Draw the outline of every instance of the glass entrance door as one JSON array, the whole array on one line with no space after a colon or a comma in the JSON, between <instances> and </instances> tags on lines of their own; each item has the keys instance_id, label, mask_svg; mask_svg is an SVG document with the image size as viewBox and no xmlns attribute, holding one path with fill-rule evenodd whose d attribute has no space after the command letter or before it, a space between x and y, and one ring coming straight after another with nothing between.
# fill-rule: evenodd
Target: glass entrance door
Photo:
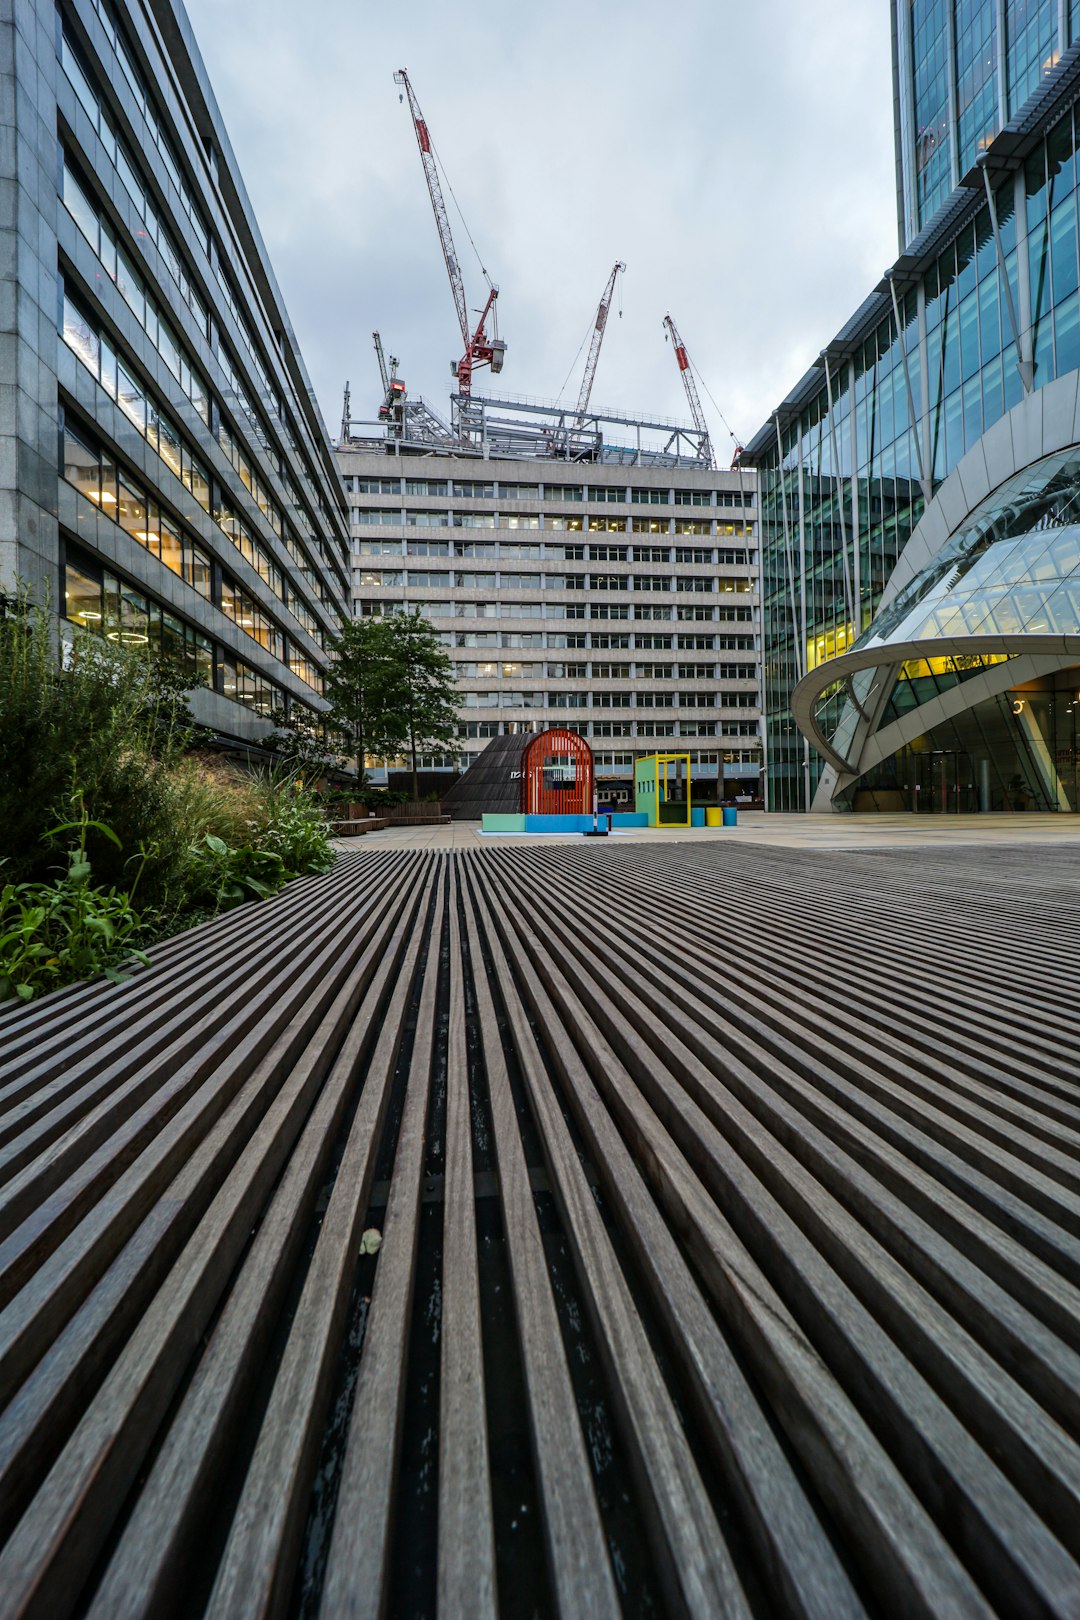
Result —
<instances>
[{"instance_id":1,"label":"glass entrance door","mask_svg":"<svg viewBox=\"0 0 1080 1620\"><path fill-rule=\"evenodd\" d=\"M920 813L970 813L978 809L977 787L972 759L967 753L944 750L931 750L914 756L916 764L916 807Z\"/></svg>"}]
</instances>

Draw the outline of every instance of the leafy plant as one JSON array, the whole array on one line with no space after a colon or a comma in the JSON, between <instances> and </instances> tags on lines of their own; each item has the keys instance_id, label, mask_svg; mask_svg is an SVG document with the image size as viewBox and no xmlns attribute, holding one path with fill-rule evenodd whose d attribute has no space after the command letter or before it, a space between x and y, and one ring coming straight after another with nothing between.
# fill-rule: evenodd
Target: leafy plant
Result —
<instances>
[{"instance_id":1,"label":"leafy plant","mask_svg":"<svg viewBox=\"0 0 1080 1620\"><path fill-rule=\"evenodd\" d=\"M192 848L192 894L209 900L217 911L246 900L269 897L282 887L288 876L280 854L248 845L232 848L214 834L206 834L201 842Z\"/></svg>"},{"instance_id":2,"label":"leafy plant","mask_svg":"<svg viewBox=\"0 0 1080 1620\"><path fill-rule=\"evenodd\" d=\"M295 784L277 786L271 801L270 813L259 834L259 846L280 855L288 877L310 872L326 872L334 863L334 854L330 847L326 822L314 795Z\"/></svg>"},{"instance_id":3,"label":"leafy plant","mask_svg":"<svg viewBox=\"0 0 1080 1620\"><path fill-rule=\"evenodd\" d=\"M118 984L127 978L120 965L133 960L147 964L150 958L134 944L141 931L141 919L132 906L130 893L94 886L87 850L88 835L95 831L119 849L120 842L112 828L91 818L81 802L79 819L50 830L50 837L77 830L79 839L68 852L66 873L54 883L8 883L0 892L0 999L30 1000L39 992L103 974Z\"/></svg>"}]
</instances>

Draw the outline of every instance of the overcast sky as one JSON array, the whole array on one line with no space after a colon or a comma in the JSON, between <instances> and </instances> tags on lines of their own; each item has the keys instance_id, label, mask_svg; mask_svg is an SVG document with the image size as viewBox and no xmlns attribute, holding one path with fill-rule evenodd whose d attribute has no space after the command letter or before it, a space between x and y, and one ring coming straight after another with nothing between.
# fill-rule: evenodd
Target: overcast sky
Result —
<instances>
[{"instance_id":1,"label":"overcast sky","mask_svg":"<svg viewBox=\"0 0 1080 1620\"><path fill-rule=\"evenodd\" d=\"M351 378L354 415L374 415L380 393L370 334L377 327L409 386L445 415L460 338L415 139L391 75L405 65L471 233L499 290L500 332L509 345L500 388L518 394L576 399L585 353L577 354L615 258L625 259L621 319L612 311L592 403L644 415L687 418L681 381L660 324L669 308L709 391L739 438L749 439L871 289L896 252L888 0L621 0L551 0L525 5L499 0L421 0L377 6L370 0L185 1L328 426L337 433L343 382ZM484 300L482 273L448 196L470 306ZM722 465L731 443L706 395L702 397Z\"/></svg>"}]
</instances>

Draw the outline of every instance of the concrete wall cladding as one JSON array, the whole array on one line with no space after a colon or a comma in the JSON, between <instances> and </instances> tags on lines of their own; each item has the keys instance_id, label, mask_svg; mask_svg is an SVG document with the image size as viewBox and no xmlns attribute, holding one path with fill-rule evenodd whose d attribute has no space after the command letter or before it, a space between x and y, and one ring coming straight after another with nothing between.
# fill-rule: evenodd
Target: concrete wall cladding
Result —
<instances>
[{"instance_id":1,"label":"concrete wall cladding","mask_svg":"<svg viewBox=\"0 0 1080 1620\"><path fill-rule=\"evenodd\" d=\"M55 247L57 216L55 100L57 68L54 7L15 0L0 11L0 590L11 593L22 580L37 597L56 601L59 588L57 504L57 384L56 380L57 268Z\"/></svg>"}]
</instances>

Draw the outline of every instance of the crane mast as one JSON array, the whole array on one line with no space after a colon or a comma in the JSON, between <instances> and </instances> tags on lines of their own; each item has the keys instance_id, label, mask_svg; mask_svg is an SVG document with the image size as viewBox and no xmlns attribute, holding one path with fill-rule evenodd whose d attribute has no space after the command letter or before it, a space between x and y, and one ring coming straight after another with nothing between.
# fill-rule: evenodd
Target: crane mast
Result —
<instances>
[{"instance_id":1,"label":"crane mast","mask_svg":"<svg viewBox=\"0 0 1080 1620\"><path fill-rule=\"evenodd\" d=\"M455 306L464 348L463 357L451 367L457 379L459 394L469 397L473 368L488 364L496 375L502 369L506 343L498 338L496 304L499 289L489 283L488 297L475 330L470 333L469 314L461 269L454 243L428 127L415 96L406 69L402 68L394 73L394 82L400 87L403 98L407 97ZM488 339L486 327L490 314L494 334Z\"/></svg>"},{"instance_id":2,"label":"crane mast","mask_svg":"<svg viewBox=\"0 0 1080 1620\"><path fill-rule=\"evenodd\" d=\"M390 386L390 377L388 372L380 333L376 330L372 335L384 397L388 394Z\"/></svg>"},{"instance_id":3,"label":"crane mast","mask_svg":"<svg viewBox=\"0 0 1080 1620\"><path fill-rule=\"evenodd\" d=\"M597 311L588 356L577 403L577 427L581 426L588 407L617 276L627 268L622 261L616 261L608 280Z\"/></svg>"},{"instance_id":4,"label":"crane mast","mask_svg":"<svg viewBox=\"0 0 1080 1620\"><path fill-rule=\"evenodd\" d=\"M701 455L711 469L714 465L714 461L708 427L704 415L686 347L678 332L672 317L668 313L663 322L672 343L695 428L701 436Z\"/></svg>"}]
</instances>

